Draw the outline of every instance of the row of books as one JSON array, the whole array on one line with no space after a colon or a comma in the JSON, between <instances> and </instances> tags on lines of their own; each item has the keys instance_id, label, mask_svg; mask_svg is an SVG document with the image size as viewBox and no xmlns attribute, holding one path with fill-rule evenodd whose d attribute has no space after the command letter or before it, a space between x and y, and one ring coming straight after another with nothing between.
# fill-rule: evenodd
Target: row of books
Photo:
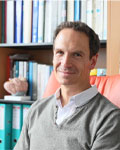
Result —
<instances>
[{"instance_id":1,"label":"row of books","mask_svg":"<svg viewBox=\"0 0 120 150\"><path fill-rule=\"evenodd\" d=\"M97 68L93 69L90 71L90 76L106 76L106 68L98 68L96 69Z\"/></svg>"},{"instance_id":2,"label":"row of books","mask_svg":"<svg viewBox=\"0 0 120 150\"><path fill-rule=\"evenodd\" d=\"M46 87L49 77L53 69L53 66L49 65L42 64L38 64L37 62L30 60L20 60L20 57L23 58L22 56L26 55L24 54L17 54L9 56L9 62L12 62L7 64L9 65L9 66L7 70L9 72L8 75L9 77L7 78L23 77L27 79L28 83L28 96L32 97L31 98L31 100L34 100L41 99L44 93L44 91ZM11 75L10 73L11 71Z\"/></svg>"},{"instance_id":3,"label":"row of books","mask_svg":"<svg viewBox=\"0 0 120 150\"><path fill-rule=\"evenodd\" d=\"M68 21L76 21L80 20L86 23L91 27L99 34L101 40L102 39L106 39L107 31L107 0L104 1L102 0L58 0L60 1L55 0L4 0L6 1L1 1L1 19L2 17L1 26L1 43L33 43L43 43L41 42L51 43L53 38L53 34L56 27L58 25L62 22L67 20Z\"/></svg>"},{"instance_id":4,"label":"row of books","mask_svg":"<svg viewBox=\"0 0 120 150\"><path fill-rule=\"evenodd\" d=\"M29 104L4 104L0 103L0 150L8 150L13 149L18 140L19 136L20 136L21 130L23 123L25 117L27 113L30 106Z\"/></svg>"}]
</instances>

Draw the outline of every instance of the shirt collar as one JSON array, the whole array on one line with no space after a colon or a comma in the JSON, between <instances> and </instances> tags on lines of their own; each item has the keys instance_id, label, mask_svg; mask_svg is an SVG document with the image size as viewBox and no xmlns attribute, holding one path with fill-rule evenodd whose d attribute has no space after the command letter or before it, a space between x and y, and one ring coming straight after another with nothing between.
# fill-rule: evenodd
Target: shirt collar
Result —
<instances>
[{"instance_id":1,"label":"shirt collar","mask_svg":"<svg viewBox=\"0 0 120 150\"><path fill-rule=\"evenodd\" d=\"M89 89L88 89L80 93L75 95L70 98L70 102L73 101L74 101L74 103L76 107L80 107L84 105L90 101L96 94L97 96L98 91L96 85L91 86ZM61 92L60 88L56 90L58 91L55 92L55 96L57 101L56 100L56 104L60 106L61 105L60 100L60 90Z\"/></svg>"}]
</instances>

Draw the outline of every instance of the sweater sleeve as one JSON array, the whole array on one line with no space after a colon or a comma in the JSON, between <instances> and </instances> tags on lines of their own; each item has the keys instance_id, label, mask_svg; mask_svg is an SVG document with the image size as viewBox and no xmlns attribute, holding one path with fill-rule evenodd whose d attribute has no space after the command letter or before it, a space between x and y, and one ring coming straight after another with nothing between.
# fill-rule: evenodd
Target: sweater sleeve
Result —
<instances>
[{"instance_id":1,"label":"sweater sleeve","mask_svg":"<svg viewBox=\"0 0 120 150\"><path fill-rule=\"evenodd\" d=\"M97 133L92 147L91 150L120 150L120 110L117 110L112 112L108 115L107 115L101 123L101 125L100 125Z\"/></svg>"}]
</instances>

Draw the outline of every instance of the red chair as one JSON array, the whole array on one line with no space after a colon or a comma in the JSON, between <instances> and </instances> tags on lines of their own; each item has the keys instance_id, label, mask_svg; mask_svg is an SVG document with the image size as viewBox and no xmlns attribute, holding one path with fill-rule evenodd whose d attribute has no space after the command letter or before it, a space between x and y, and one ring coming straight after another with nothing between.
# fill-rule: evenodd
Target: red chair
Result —
<instances>
[{"instance_id":1,"label":"red chair","mask_svg":"<svg viewBox=\"0 0 120 150\"><path fill-rule=\"evenodd\" d=\"M90 76L90 84L92 85L96 84L97 87L99 92L106 97L114 104L120 108L120 88L119 90L120 86L120 75L115 75L113 76L103 76L99 77L95 76ZM51 95L55 93L56 89L60 87L60 86L56 79L54 75L54 73L53 71L49 79L45 92L43 97L46 97Z\"/></svg>"}]
</instances>

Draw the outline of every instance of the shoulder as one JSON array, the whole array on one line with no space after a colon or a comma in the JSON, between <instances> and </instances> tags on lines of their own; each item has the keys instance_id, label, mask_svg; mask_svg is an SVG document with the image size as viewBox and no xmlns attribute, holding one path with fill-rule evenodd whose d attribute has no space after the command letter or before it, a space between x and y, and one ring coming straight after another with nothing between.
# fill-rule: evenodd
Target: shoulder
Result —
<instances>
[{"instance_id":1,"label":"shoulder","mask_svg":"<svg viewBox=\"0 0 120 150\"><path fill-rule=\"evenodd\" d=\"M120 108L119 108L110 102L110 100L109 100L105 97L99 93L95 96L95 97L91 99L91 100L85 107L85 112L88 112L86 117L89 117L91 121L94 124L99 123L97 124L102 123L108 120L109 118L109 120L113 120L115 121L116 119L116 122L120 122Z\"/></svg>"},{"instance_id":2,"label":"shoulder","mask_svg":"<svg viewBox=\"0 0 120 150\"><path fill-rule=\"evenodd\" d=\"M44 110L44 112L47 111L48 111L52 108L50 107L54 107L56 103L55 104L55 99L54 95L51 96L49 96L49 97L38 100L37 100L33 103L29 109L28 113L27 114L26 119L27 121L25 122L28 122L28 120L31 120L37 116L40 116Z\"/></svg>"},{"instance_id":3,"label":"shoulder","mask_svg":"<svg viewBox=\"0 0 120 150\"><path fill-rule=\"evenodd\" d=\"M108 99L99 93L98 93L95 98L96 100L95 99L95 104L99 106L98 108L99 108L106 112L107 111L112 111L116 110L116 111L120 112L120 108L119 108L115 105Z\"/></svg>"},{"instance_id":4,"label":"shoulder","mask_svg":"<svg viewBox=\"0 0 120 150\"><path fill-rule=\"evenodd\" d=\"M90 107L92 114L90 115L93 115L95 120L93 121L97 120L95 121L100 123L100 122L104 123L102 122L106 123L104 122L109 121L112 123L114 121L120 125L120 108L119 108L113 104L112 104L110 100L109 100L105 97L99 93L93 98L93 101L92 99Z\"/></svg>"}]
</instances>

